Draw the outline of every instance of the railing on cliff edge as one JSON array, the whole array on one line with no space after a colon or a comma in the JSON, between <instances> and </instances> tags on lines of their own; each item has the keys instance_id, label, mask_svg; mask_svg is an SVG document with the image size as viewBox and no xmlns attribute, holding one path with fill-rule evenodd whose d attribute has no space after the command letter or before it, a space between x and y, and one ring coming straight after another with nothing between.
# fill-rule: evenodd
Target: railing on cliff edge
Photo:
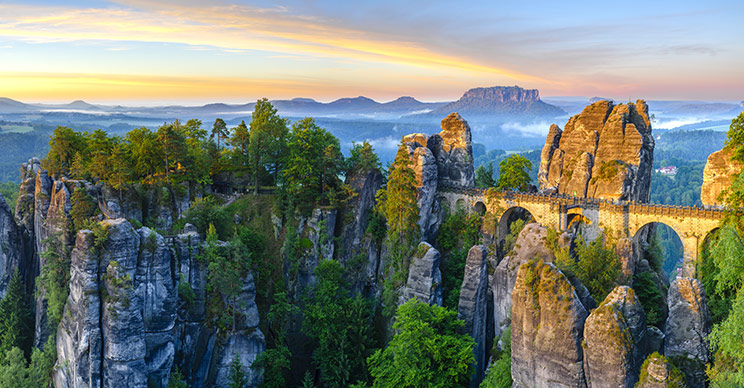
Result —
<instances>
[{"instance_id":1,"label":"railing on cliff edge","mask_svg":"<svg viewBox=\"0 0 744 388\"><path fill-rule=\"evenodd\" d=\"M516 200L543 203L549 202L563 205L583 207L596 206L600 209L614 211L623 211L626 206L629 213L636 213L660 215L718 219L723 217L724 209L719 206L694 207L645 203L634 201L617 200L580 197L557 193L529 193L514 191L507 191L497 190L506 200ZM441 191L478 197L483 197L486 189L471 187L462 187L450 185L438 185L438 190Z\"/></svg>"}]
</instances>

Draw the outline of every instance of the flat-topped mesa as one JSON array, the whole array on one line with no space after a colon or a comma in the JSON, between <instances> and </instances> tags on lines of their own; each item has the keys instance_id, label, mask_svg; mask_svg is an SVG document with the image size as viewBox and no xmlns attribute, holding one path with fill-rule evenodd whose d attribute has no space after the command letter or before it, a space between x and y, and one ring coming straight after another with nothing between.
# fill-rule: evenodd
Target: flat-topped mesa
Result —
<instances>
[{"instance_id":1,"label":"flat-topped mesa","mask_svg":"<svg viewBox=\"0 0 744 388\"><path fill-rule=\"evenodd\" d=\"M724 201L718 198L721 192L727 188L730 187L735 177L742 169L742 163L731 159L733 155L733 149L729 147L724 148L709 155L703 174L703 183L701 189L701 202L707 206L720 204Z\"/></svg>"},{"instance_id":2,"label":"flat-topped mesa","mask_svg":"<svg viewBox=\"0 0 744 388\"><path fill-rule=\"evenodd\" d=\"M585 197L648 202L650 195L650 183L652 171L654 141L646 102L642 99L632 103L614 105L612 101L603 100L591 104L580 113L570 118L562 131L556 124L551 127L541 154L541 161L538 179L542 191Z\"/></svg>"}]
</instances>

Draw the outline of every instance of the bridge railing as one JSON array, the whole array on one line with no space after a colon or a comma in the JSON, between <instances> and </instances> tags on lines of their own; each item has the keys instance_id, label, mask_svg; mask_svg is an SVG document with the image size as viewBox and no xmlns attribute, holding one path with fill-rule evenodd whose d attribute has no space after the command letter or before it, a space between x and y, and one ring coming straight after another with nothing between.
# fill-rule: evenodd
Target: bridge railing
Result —
<instances>
[{"instance_id":1,"label":"bridge railing","mask_svg":"<svg viewBox=\"0 0 744 388\"><path fill-rule=\"evenodd\" d=\"M580 197L557 193L530 193L498 190L497 192L505 199L515 201L537 202L542 203L550 202L568 206L593 207L614 211L623 211L627 206L628 212L669 216L677 216L707 218L722 218L725 210L719 206L694 207L647 203L632 201ZM437 190L477 197L482 197L487 189L471 187L462 187L447 185L439 185Z\"/></svg>"}]
</instances>

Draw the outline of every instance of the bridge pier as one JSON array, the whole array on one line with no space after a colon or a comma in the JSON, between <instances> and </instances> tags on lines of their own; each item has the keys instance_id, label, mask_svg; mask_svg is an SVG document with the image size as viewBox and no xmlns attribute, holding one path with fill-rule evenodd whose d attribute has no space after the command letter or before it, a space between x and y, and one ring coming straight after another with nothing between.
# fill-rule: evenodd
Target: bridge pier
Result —
<instances>
[{"instance_id":1,"label":"bridge pier","mask_svg":"<svg viewBox=\"0 0 744 388\"><path fill-rule=\"evenodd\" d=\"M681 275L687 277L696 277L697 273L697 269L699 262L699 249L701 241L698 236L694 235L690 236L680 236L683 247L683 262L681 270Z\"/></svg>"}]
</instances>

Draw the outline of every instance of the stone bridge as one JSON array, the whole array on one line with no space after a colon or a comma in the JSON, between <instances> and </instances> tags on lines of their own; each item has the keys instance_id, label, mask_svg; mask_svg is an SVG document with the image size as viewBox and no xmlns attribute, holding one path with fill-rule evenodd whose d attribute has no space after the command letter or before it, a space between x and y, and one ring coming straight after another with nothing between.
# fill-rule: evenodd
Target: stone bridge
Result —
<instances>
[{"instance_id":1,"label":"stone bridge","mask_svg":"<svg viewBox=\"0 0 744 388\"><path fill-rule=\"evenodd\" d=\"M476 212L485 216L484 233L499 239L504 238L508 232L510 216L520 208L528 211L537 223L560 230L566 230L575 223L581 222L598 231L599 229L619 237L637 238L639 232L644 226L655 223L662 223L672 228L682 241L684 252L684 271L693 276L699 255L700 246L707 236L718 227L724 211L717 209L660 205L589 198L582 198L558 194L545 194L463 188L439 187L438 193L441 203L451 209L461 208L469 212Z\"/></svg>"}]
</instances>

